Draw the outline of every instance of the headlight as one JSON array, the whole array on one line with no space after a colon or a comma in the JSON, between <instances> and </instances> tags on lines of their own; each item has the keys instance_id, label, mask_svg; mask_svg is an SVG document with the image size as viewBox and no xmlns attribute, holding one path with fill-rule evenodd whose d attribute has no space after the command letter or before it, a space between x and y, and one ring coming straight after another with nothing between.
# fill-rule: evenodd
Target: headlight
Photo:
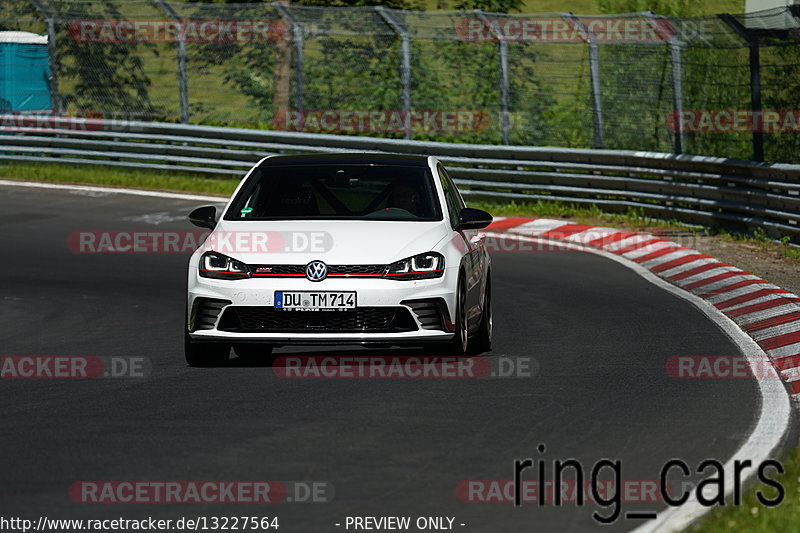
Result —
<instances>
[{"instance_id":1,"label":"headlight","mask_svg":"<svg viewBox=\"0 0 800 533\"><path fill-rule=\"evenodd\" d=\"M384 277L389 279L406 280L413 280L428 279L442 277L444 273L444 258L441 254L434 252L430 252L405 259L391 264L384 273Z\"/></svg>"},{"instance_id":2,"label":"headlight","mask_svg":"<svg viewBox=\"0 0 800 533\"><path fill-rule=\"evenodd\" d=\"M240 279L248 277L250 273L248 267L243 263L219 253L213 252L206 252L200 257L199 272L199 276L214 279Z\"/></svg>"}]
</instances>

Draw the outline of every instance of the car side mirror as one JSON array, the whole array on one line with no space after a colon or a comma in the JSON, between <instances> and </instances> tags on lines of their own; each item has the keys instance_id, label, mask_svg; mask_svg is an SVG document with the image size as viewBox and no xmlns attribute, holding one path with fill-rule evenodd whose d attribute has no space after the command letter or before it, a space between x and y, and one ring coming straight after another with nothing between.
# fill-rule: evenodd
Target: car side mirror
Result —
<instances>
[{"instance_id":1,"label":"car side mirror","mask_svg":"<svg viewBox=\"0 0 800 533\"><path fill-rule=\"evenodd\" d=\"M216 207L212 206L203 206L192 211L189 215L189 221L194 225L203 228L214 229L216 225Z\"/></svg>"},{"instance_id":2,"label":"car side mirror","mask_svg":"<svg viewBox=\"0 0 800 533\"><path fill-rule=\"evenodd\" d=\"M458 223L456 226L456 231L481 229L490 225L493 221L493 217L488 213L482 210L471 208L463 208L459 214Z\"/></svg>"}]
</instances>

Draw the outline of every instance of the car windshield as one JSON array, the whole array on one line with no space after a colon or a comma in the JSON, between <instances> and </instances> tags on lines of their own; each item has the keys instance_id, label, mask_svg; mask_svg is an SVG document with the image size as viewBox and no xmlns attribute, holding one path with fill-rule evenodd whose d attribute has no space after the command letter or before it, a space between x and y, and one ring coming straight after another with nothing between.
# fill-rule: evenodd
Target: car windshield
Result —
<instances>
[{"instance_id":1,"label":"car windshield","mask_svg":"<svg viewBox=\"0 0 800 533\"><path fill-rule=\"evenodd\" d=\"M410 221L442 221L442 215L428 167L357 164L319 164L314 165L270 165L256 168L235 198L225 216L225 220L318 219L356 219Z\"/></svg>"}]
</instances>

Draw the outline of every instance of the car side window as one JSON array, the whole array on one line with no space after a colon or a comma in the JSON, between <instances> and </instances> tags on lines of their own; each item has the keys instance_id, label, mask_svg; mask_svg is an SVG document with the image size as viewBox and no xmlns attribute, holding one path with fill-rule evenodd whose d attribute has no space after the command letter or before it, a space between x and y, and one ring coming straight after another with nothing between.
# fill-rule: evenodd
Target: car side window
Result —
<instances>
[{"instance_id":1,"label":"car side window","mask_svg":"<svg viewBox=\"0 0 800 533\"><path fill-rule=\"evenodd\" d=\"M437 164L437 169L447 205L449 216L451 223L451 227L455 228L458 222L458 215L461 209L455 196L458 191L453 190L453 186L444 168L441 164Z\"/></svg>"},{"instance_id":2,"label":"car side window","mask_svg":"<svg viewBox=\"0 0 800 533\"><path fill-rule=\"evenodd\" d=\"M459 212L466 207L465 201L463 199L457 187L449 174L442 165L442 170L444 174L445 178L449 185L452 192L453 197L458 207L458 212Z\"/></svg>"}]
</instances>

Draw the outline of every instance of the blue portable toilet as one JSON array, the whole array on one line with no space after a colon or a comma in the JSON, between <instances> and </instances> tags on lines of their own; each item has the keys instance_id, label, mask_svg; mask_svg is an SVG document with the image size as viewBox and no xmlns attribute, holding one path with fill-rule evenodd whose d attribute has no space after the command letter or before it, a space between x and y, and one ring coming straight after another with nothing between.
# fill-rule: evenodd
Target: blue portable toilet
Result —
<instances>
[{"instance_id":1,"label":"blue portable toilet","mask_svg":"<svg viewBox=\"0 0 800 533\"><path fill-rule=\"evenodd\" d=\"M0 31L0 112L51 111L51 97L50 93L47 37L33 33L20 31Z\"/></svg>"}]
</instances>

